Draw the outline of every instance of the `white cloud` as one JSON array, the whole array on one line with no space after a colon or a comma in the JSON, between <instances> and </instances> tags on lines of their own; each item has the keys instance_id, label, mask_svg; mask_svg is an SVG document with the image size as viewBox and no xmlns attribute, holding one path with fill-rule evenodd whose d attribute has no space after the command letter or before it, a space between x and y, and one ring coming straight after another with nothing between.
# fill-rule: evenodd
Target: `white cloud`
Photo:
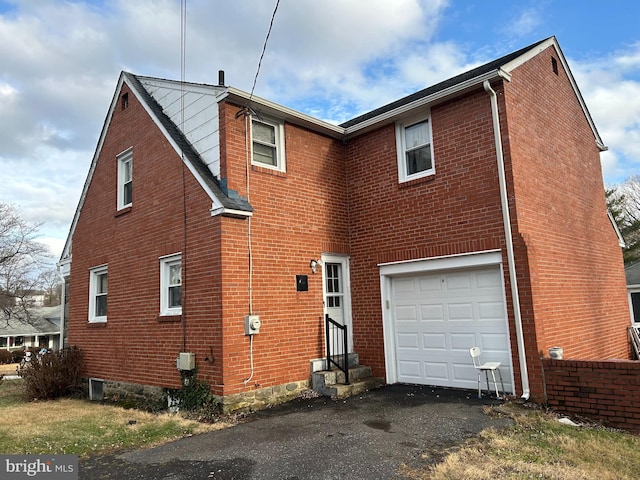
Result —
<instances>
[{"instance_id":1,"label":"white cloud","mask_svg":"<svg viewBox=\"0 0 640 480\"><path fill-rule=\"evenodd\" d=\"M608 184L621 182L629 176L640 171L640 42L623 51L617 52L605 58L591 59L587 61L570 61L572 70L601 136L610 150L602 155L603 176Z\"/></svg>"},{"instance_id":2,"label":"white cloud","mask_svg":"<svg viewBox=\"0 0 640 480\"><path fill-rule=\"evenodd\" d=\"M96 2L43 0L13 3L13 10L0 15L0 171L10 172L0 191L0 201L17 203L29 221L45 221L42 232L50 244L66 236L120 70L175 79L180 79L180 3L176 0L151 0ZM494 58L495 50L470 49L470 44L439 40L438 32L449 3L445 0L299 0L280 3L256 88L256 94L329 121L340 122ZM275 2L248 0L188 1L186 43L186 81L217 83L217 70L225 70L228 84L250 91ZM638 133L640 43L602 61L571 64L600 132L612 151L603 155L603 167L608 176L622 176L632 164L640 164ZM520 10L509 24L507 43L540 27L543 8Z\"/></svg>"},{"instance_id":3,"label":"white cloud","mask_svg":"<svg viewBox=\"0 0 640 480\"><path fill-rule=\"evenodd\" d=\"M532 8L526 8L510 20L507 23L504 29L507 34L517 37L523 37L528 35L535 31L541 25L542 21L541 13L538 9Z\"/></svg>"}]
</instances>

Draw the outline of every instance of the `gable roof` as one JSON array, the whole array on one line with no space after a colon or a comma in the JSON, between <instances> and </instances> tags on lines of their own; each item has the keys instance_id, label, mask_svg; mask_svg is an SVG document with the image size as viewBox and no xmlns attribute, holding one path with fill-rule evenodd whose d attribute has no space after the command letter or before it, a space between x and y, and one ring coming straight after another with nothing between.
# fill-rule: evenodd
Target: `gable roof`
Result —
<instances>
[{"instance_id":1,"label":"gable roof","mask_svg":"<svg viewBox=\"0 0 640 480\"><path fill-rule=\"evenodd\" d=\"M419 100L431 97L435 94L446 91L451 88L471 82L475 85L483 82L476 79L490 75L497 76L500 69L503 65L520 56L544 42L544 39L529 46L453 77L428 87L364 114L341 124L341 126L347 129L363 123L368 120L377 118L382 116L386 113L392 112L404 106L409 105Z\"/></svg>"},{"instance_id":2,"label":"gable roof","mask_svg":"<svg viewBox=\"0 0 640 480\"><path fill-rule=\"evenodd\" d=\"M200 156L186 138L184 134L164 112L162 108L143 86L139 79L151 77L139 77L133 74L123 71L120 75L98 142L81 195L64 247L59 264L67 263L71 255L71 240L98 160L101 152L102 146L123 86L127 85L184 162L194 176L212 200L212 215L220 214L226 216L244 217L252 215L253 207L244 198L228 196L222 188L218 180L204 163Z\"/></svg>"},{"instance_id":3,"label":"gable roof","mask_svg":"<svg viewBox=\"0 0 640 480\"><path fill-rule=\"evenodd\" d=\"M336 126L289 108L230 87L181 82L188 89L204 89L215 92L218 102L226 98L239 105L251 103L256 106L256 110L335 138L344 140L400 118L417 108L429 106L479 87L484 81L498 79L510 80L512 71L534 56L551 46L555 49L572 86L577 99L592 130L597 145L602 152L607 149L602 141L555 36L552 36L480 66L409 95ZM173 81L135 75L127 72L122 72L104 124L83 190L65 245L59 264L64 265L70 257L70 243L103 142L123 85L127 84L200 184L212 199L212 215L219 214L230 216L250 216L253 209L247 201L234 195L229 195L205 163L199 153L189 141L184 133L165 112L162 107L142 83L152 81L178 83Z\"/></svg>"},{"instance_id":4,"label":"gable roof","mask_svg":"<svg viewBox=\"0 0 640 480\"><path fill-rule=\"evenodd\" d=\"M427 106L478 87L486 80L499 79L510 80L510 73L523 63L541 52L550 46L554 47L567 75L579 103L593 133L597 145L601 151L607 150L599 134L555 36L552 36L492 61L392 102L341 124L347 135L373 128L377 128L383 122L389 123L406 113L423 106Z\"/></svg>"}]
</instances>

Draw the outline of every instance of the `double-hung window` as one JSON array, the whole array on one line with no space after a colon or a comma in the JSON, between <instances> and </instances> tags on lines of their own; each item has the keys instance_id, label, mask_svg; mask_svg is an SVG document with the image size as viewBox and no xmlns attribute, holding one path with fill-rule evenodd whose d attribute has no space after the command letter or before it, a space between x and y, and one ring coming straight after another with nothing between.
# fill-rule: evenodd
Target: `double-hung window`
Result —
<instances>
[{"instance_id":1,"label":"double-hung window","mask_svg":"<svg viewBox=\"0 0 640 480\"><path fill-rule=\"evenodd\" d=\"M435 173L433 158L433 149L431 137L432 130L429 116L421 118L413 119L396 125L396 138L398 158L399 181L404 182L431 175Z\"/></svg>"},{"instance_id":2,"label":"double-hung window","mask_svg":"<svg viewBox=\"0 0 640 480\"><path fill-rule=\"evenodd\" d=\"M180 315L182 312L182 265L181 254L176 254L160 258L160 315Z\"/></svg>"},{"instance_id":3,"label":"double-hung window","mask_svg":"<svg viewBox=\"0 0 640 480\"><path fill-rule=\"evenodd\" d=\"M285 165L284 142L283 140L284 130L282 122L252 118L252 164L280 171L285 171Z\"/></svg>"},{"instance_id":4,"label":"double-hung window","mask_svg":"<svg viewBox=\"0 0 640 480\"><path fill-rule=\"evenodd\" d=\"M131 148L118 155L117 159L118 165L118 181L117 206L118 210L128 207L132 205L132 190L133 186L132 177L132 150Z\"/></svg>"},{"instance_id":5,"label":"double-hung window","mask_svg":"<svg viewBox=\"0 0 640 480\"><path fill-rule=\"evenodd\" d=\"M89 322L107 322L107 316L108 282L108 276L107 265L103 265L90 270L90 282L89 289L90 293L89 300Z\"/></svg>"}]
</instances>

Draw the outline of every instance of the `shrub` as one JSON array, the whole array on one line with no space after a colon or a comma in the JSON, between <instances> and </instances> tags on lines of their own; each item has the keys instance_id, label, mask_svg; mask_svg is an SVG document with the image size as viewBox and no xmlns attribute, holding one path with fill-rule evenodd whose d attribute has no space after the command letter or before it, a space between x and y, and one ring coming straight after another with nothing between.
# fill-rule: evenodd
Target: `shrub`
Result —
<instances>
[{"instance_id":1,"label":"shrub","mask_svg":"<svg viewBox=\"0 0 640 480\"><path fill-rule=\"evenodd\" d=\"M20 363L22 360L24 356L24 350L22 349L16 349L18 350L13 350L11 351L12 357L12 362L9 363Z\"/></svg>"},{"instance_id":2,"label":"shrub","mask_svg":"<svg viewBox=\"0 0 640 480\"><path fill-rule=\"evenodd\" d=\"M210 419L210 417L214 417L218 411L218 400L212 393L209 385L197 379L197 370L190 372L181 372L183 387L180 389L168 389L169 398L172 398L179 410L183 412L189 412L204 420Z\"/></svg>"},{"instance_id":3,"label":"shrub","mask_svg":"<svg viewBox=\"0 0 640 480\"><path fill-rule=\"evenodd\" d=\"M0 364L8 364L13 363L12 359L13 359L12 353L10 351L6 350L0 350Z\"/></svg>"},{"instance_id":4,"label":"shrub","mask_svg":"<svg viewBox=\"0 0 640 480\"><path fill-rule=\"evenodd\" d=\"M82 364L82 354L79 348L74 346L65 348L57 352L53 352L40 356L34 355L30 362L25 363L18 368L18 374L24 379L26 395L29 400L39 399L41 400L52 399L67 395L78 393L81 389L81 379L80 375Z\"/></svg>"}]
</instances>

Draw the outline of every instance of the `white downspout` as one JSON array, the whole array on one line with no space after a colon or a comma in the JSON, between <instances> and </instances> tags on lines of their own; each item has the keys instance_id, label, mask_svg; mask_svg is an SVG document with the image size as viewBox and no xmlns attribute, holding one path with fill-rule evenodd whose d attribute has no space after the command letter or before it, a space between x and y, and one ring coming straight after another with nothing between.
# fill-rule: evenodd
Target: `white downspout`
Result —
<instances>
[{"instance_id":1,"label":"white downspout","mask_svg":"<svg viewBox=\"0 0 640 480\"><path fill-rule=\"evenodd\" d=\"M58 277L62 280L61 291L61 300L60 331L60 335L59 348L61 351L64 347L64 328L66 321L65 315L66 289L66 285L65 278L60 272L60 265L56 265L56 273Z\"/></svg>"},{"instance_id":2,"label":"white downspout","mask_svg":"<svg viewBox=\"0 0 640 480\"><path fill-rule=\"evenodd\" d=\"M490 95L497 161L501 202L506 244L509 274L514 312L514 316L516 331L516 336L520 365L522 388L523 391L522 398L528 400L530 396L530 391L521 315L518 287L515 266L515 260L513 248L513 242L506 184L504 161L499 119L498 105L496 92L492 89L488 80L484 80L483 84L485 91Z\"/></svg>"}]
</instances>

